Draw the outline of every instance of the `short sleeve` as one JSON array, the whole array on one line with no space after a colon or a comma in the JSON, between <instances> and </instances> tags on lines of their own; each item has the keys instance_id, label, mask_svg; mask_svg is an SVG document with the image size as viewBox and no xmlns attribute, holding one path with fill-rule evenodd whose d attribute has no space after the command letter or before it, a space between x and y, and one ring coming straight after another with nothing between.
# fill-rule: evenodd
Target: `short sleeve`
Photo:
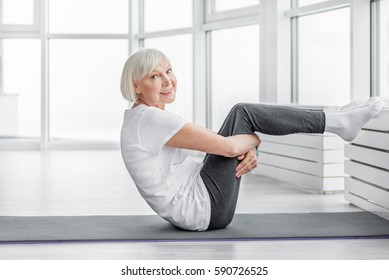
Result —
<instances>
[{"instance_id":1,"label":"short sleeve","mask_svg":"<svg viewBox=\"0 0 389 280\"><path fill-rule=\"evenodd\" d=\"M185 120L178 115L167 111L155 108L148 108L143 114L140 122L139 131L139 137L140 147L151 154L158 154L166 143L172 137L185 125Z\"/></svg>"}]
</instances>

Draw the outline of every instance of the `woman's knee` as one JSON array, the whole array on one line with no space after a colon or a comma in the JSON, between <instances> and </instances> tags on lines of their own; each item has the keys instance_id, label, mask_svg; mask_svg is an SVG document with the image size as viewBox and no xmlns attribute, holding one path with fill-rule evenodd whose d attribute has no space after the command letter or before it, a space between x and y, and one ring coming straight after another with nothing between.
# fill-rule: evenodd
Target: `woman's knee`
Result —
<instances>
[{"instance_id":1,"label":"woman's knee","mask_svg":"<svg viewBox=\"0 0 389 280\"><path fill-rule=\"evenodd\" d=\"M245 108L251 104L252 103L238 102L240 103L236 103L233 107L233 109L240 109Z\"/></svg>"},{"instance_id":2,"label":"woman's knee","mask_svg":"<svg viewBox=\"0 0 389 280\"><path fill-rule=\"evenodd\" d=\"M234 105L231 110L233 113L237 113L246 112L248 107L250 106L250 103L238 103Z\"/></svg>"}]
</instances>

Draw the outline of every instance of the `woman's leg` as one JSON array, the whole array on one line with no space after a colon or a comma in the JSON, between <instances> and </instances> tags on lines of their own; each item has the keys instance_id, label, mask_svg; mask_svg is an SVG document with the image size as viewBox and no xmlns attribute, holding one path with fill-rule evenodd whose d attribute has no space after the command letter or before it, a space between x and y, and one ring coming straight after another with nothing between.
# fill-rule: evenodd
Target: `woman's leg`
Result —
<instances>
[{"instance_id":1,"label":"woman's leg","mask_svg":"<svg viewBox=\"0 0 389 280\"><path fill-rule=\"evenodd\" d=\"M257 132L274 135L285 135L295 133L323 133L325 126L325 117L324 112L304 109L298 109L285 106L281 106L258 104L241 103L234 106L225 120L218 134L225 136L230 136L238 134L250 134ZM208 190L211 201L211 219L208 229L217 229L226 227L232 220L234 215L239 191L240 179L235 177L235 170L239 162L236 158L229 158L217 155L207 154L200 174Z\"/></svg>"}]
</instances>

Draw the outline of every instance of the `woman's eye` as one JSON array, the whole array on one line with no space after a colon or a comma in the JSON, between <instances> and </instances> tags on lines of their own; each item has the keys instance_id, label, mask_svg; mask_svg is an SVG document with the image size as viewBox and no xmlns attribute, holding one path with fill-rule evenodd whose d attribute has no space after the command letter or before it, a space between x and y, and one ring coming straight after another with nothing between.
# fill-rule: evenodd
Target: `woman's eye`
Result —
<instances>
[{"instance_id":1,"label":"woman's eye","mask_svg":"<svg viewBox=\"0 0 389 280\"><path fill-rule=\"evenodd\" d=\"M155 75L151 76L151 79L155 79L159 76L158 75Z\"/></svg>"},{"instance_id":2,"label":"woman's eye","mask_svg":"<svg viewBox=\"0 0 389 280\"><path fill-rule=\"evenodd\" d=\"M172 69L168 69L167 72L167 73L171 73L172 71Z\"/></svg>"}]
</instances>

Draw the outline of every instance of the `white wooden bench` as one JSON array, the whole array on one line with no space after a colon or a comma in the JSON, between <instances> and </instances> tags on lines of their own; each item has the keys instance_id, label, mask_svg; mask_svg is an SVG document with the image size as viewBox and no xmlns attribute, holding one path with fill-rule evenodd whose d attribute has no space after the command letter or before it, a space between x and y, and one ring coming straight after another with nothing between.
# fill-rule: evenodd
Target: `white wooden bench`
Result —
<instances>
[{"instance_id":1,"label":"white wooden bench","mask_svg":"<svg viewBox=\"0 0 389 280\"><path fill-rule=\"evenodd\" d=\"M345 199L351 203L363 209L374 213L384 218L389 220L389 108L383 110L378 117L367 123L354 141L345 147L345 157L349 159L345 163L345 172L351 177L347 177L345 181Z\"/></svg>"},{"instance_id":2,"label":"white wooden bench","mask_svg":"<svg viewBox=\"0 0 389 280\"><path fill-rule=\"evenodd\" d=\"M311 192L320 193L326 193L344 190L344 141L339 137L333 134L327 133L323 134L296 134L284 136L272 136L259 134L262 142L259 148L258 167L252 172L255 174L272 178Z\"/></svg>"}]
</instances>

